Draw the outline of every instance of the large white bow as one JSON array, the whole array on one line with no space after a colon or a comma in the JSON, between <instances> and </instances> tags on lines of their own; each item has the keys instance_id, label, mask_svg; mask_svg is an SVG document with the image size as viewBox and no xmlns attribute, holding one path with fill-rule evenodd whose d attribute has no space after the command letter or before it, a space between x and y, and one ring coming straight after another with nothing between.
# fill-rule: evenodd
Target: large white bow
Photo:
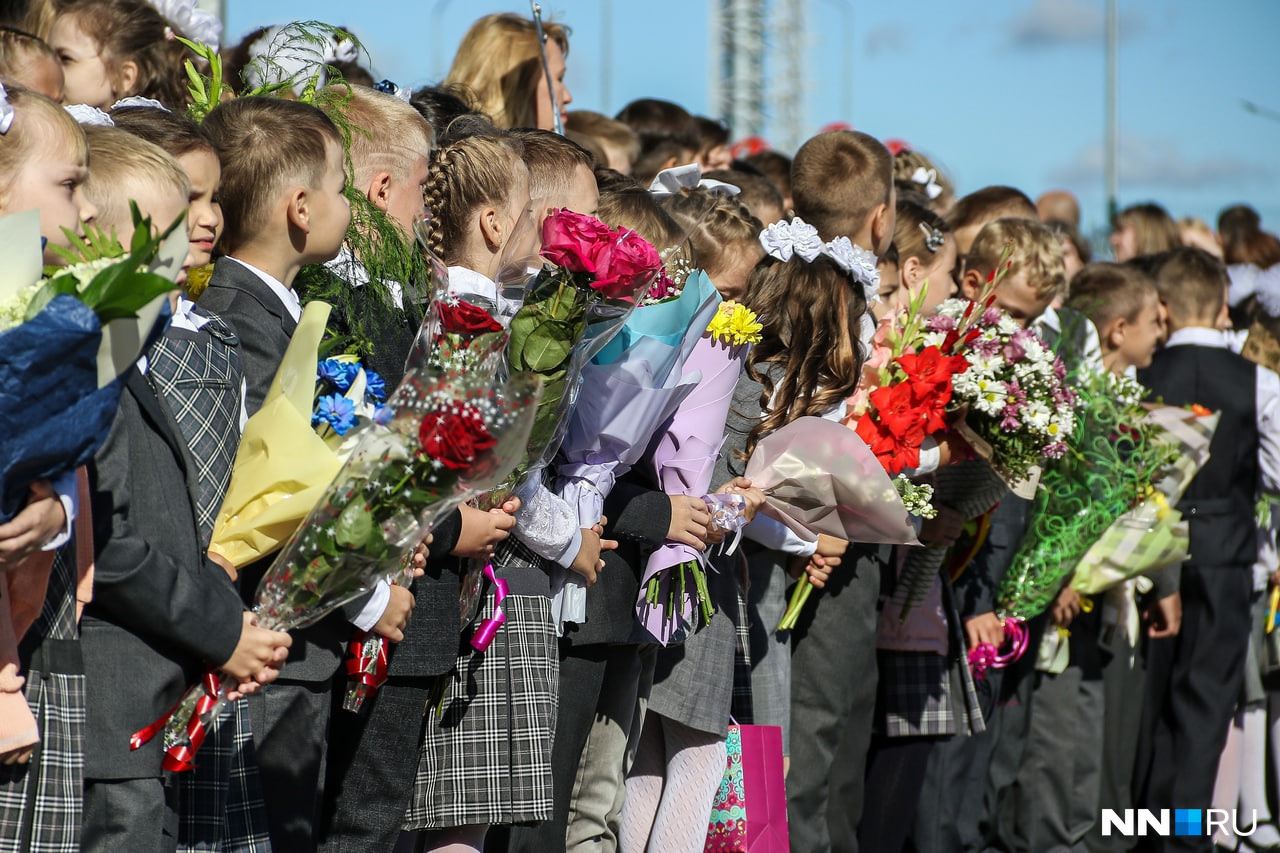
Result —
<instances>
[{"instance_id":1,"label":"large white bow","mask_svg":"<svg viewBox=\"0 0 1280 853\"><path fill-rule=\"evenodd\" d=\"M682 189L700 187L715 195L730 197L738 195L741 191L739 187L724 182L702 178L701 167L695 163L664 169L655 177L649 188L649 192L656 198L664 198L676 194Z\"/></svg>"}]
</instances>

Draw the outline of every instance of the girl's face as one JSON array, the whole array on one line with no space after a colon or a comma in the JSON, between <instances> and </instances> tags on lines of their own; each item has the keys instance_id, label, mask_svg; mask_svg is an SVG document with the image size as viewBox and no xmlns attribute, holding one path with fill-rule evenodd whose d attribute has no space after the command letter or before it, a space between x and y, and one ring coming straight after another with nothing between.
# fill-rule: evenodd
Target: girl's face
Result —
<instances>
[{"instance_id":1,"label":"girl's face","mask_svg":"<svg viewBox=\"0 0 1280 853\"><path fill-rule=\"evenodd\" d=\"M68 103L83 103L106 111L117 99L106 65L102 57L101 45L91 36L83 31L72 15L63 14L56 19L50 33L49 42L62 67L64 78L64 100Z\"/></svg>"},{"instance_id":2,"label":"girl's face","mask_svg":"<svg viewBox=\"0 0 1280 853\"><path fill-rule=\"evenodd\" d=\"M540 72L537 76L537 85L534 93L536 126L541 130L555 130L555 112L559 112L562 123L567 117L567 106L574 100L565 83L566 65L564 54L559 44L553 39L548 39L545 46L549 69L554 86L555 104L555 111L553 111L547 84L546 74Z\"/></svg>"},{"instance_id":3,"label":"girl's face","mask_svg":"<svg viewBox=\"0 0 1280 853\"><path fill-rule=\"evenodd\" d=\"M187 214L187 230L190 243L187 264L189 268L204 266L212 261L212 251L223 230L224 220L218 196L220 180L220 163L213 151L196 149L177 158L187 175L191 186Z\"/></svg>"},{"instance_id":4,"label":"girl's face","mask_svg":"<svg viewBox=\"0 0 1280 853\"><path fill-rule=\"evenodd\" d=\"M63 228L77 235L83 235L83 224L96 216L97 210L84 195L83 186L88 174L87 162L73 158L67 151L71 146L63 141L50 139L50 129L42 127L39 140L33 140L32 149L7 187L0 195L0 215L34 209L39 210L41 235L48 241L44 258L45 264L62 264L61 260L49 250L55 246L67 248L70 242ZM22 121L25 116L19 115L15 120Z\"/></svg>"},{"instance_id":5,"label":"girl's face","mask_svg":"<svg viewBox=\"0 0 1280 853\"><path fill-rule=\"evenodd\" d=\"M885 316L898 307L898 293L901 287L901 276L898 264L882 259L876 264L880 275L879 301L872 304L869 309L877 323Z\"/></svg>"},{"instance_id":6,"label":"girl's face","mask_svg":"<svg viewBox=\"0 0 1280 853\"><path fill-rule=\"evenodd\" d=\"M956 284L953 274L957 257L957 248L954 238L948 234L942 248L935 254L933 264L924 271L922 281L928 281L928 287L922 311L924 315L931 315L938 305L953 295L956 289Z\"/></svg>"},{"instance_id":7,"label":"girl's face","mask_svg":"<svg viewBox=\"0 0 1280 853\"><path fill-rule=\"evenodd\" d=\"M750 273L763 256L757 241L741 246L739 251L729 253L729 267L711 276L713 283L723 299L741 301L746 294Z\"/></svg>"},{"instance_id":8,"label":"girl's face","mask_svg":"<svg viewBox=\"0 0 1280 853\"><path fill-rule=\"evenodd\" d=\"M1124 263L1137 256L1137 236L1135 227L1131 224L1122 224L1110 235L1109 242L1113 250L1114 259L1118 263Z\"/></svg>"}]
</instances>

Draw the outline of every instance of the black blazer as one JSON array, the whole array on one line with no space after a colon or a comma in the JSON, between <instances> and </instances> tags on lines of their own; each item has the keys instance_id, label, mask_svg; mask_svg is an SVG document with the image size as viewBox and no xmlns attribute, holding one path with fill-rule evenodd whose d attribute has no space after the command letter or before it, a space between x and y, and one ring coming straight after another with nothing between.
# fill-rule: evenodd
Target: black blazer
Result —
<instances>
[{"instance_id":1,"label":"black blazer","mask_svg":"<svg viewBox=\"0 0 1280 853\"><path fill-rule=\"evenodd\" d=\"M400 643L388 646L388 676L396 678L431 678L447 672L454 666L459 646L460 594L461 572L464 561L449 554L456 546L461 530L461 515L456 510L438 524L434 532L425 574L414 582L415 607Z\"/></svg>"},{"instance_id":2,"label":"black blazer","mask_svg":"<svg viewBox=\"0 0 1280 853\"><path fill-rule=\"evenodd\" d=\"M224 257L217 261L207 289L199 299L199 307L217 314L228 324L239 339L239 351L247 387L247 406L250 416L259 409L272 382L297 324L279 298L267 284L237 261Z\"/></svg>"},{"instance_id":3,"label":"black blazer","mask_svg":"<svg viewBox=\"0 0 1280 853\"><path fill-rule=\"evenodd\" d=\"M111 431L89 467L96 561L92 602L84 609L81 630L86 677L87 729L85 739L85 776L100 779L152 778L161 776L161 736L135 752L129 749L129 736L162 715L201 674L206 664L223 664L233 653L241 633L243 605L226 573L204 555L195 518L197 476L176 423L145 377L135 369L129 372Z\"/></svg>"}]
</instances>

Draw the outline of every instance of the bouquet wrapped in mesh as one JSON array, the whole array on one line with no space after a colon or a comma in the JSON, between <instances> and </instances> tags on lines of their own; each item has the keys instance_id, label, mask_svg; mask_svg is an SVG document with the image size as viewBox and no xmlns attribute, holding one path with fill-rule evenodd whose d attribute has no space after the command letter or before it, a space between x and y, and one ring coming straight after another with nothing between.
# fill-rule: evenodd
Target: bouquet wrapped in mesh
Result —
<instances>
[{"instance_id":1,"label":"bouquet wrapped in mesh","mask_svg":"<svg viewBox=\"0 0 1280 853\"><path fill-rule=\"evenodd\" d=\"M306 627L367 590L422 541L438 519L465 500L503 478L523 453L537 406L540 380L518 376L499 389L464 375L432 376L413 371L405 378L389 405L393 414L385 424L366 429L360 443L259 583L254 610L262 626L281 631ZM177 771L189 770L211 720L215 719L229 688L212 670L202 684L191 688L171 713L131 738L135 749L162 730L165 738L165 769Z\"/></svg>"},{"instance_id":2,"label":"bouquet wrapped in mesh","mask_svg":"<svg viewBox=\"0 0 1280 853\"><path fill-rule=\"evenodd\" d=\"M1030 523L999 590L998 609L1006 617L1028 619L1041 613L1052 601L1083 556L1123 514L1132 509L1165 474L1175 450L1159 438L1163 431L1149 420L1140 402L1146 390L1135 381L1112 374L1087 371L1080 373L1076 385L1082 404L1067 440L1067 453L1045 468L1030 515Z\"/></svg>"}]
</instances>

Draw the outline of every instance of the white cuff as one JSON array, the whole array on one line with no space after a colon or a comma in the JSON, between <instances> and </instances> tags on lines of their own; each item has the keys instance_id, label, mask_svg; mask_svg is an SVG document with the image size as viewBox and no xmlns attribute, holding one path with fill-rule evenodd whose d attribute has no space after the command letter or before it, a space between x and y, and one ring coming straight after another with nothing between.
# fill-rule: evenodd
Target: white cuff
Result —
<instances>
[{"instance_id":1,"label":"white cuff","mask_svg":"<svg viewBox=\"0 0 1280 853\"><path fill-rule=\"evenodd\" d=\"M802 557L810 557L817 551L817 540L809 541L802 538L783 523L762 514L757 514L754 520L744 528L744 535L749 539L767 548Z\"/></svg>"},{"instance_id":2,"label":"white cuff","mask_svg":"<svg viewBox=\"0 0 1280 853\"><path fill-rule=\"evenodd\" d=\"M913 480L917 478L934 472L940 467L941 453L937 440L934 436L926 436L920 447L918 466L902 471L908 478Z\"/></svg>"},{"instance_id":3,"label":"white cuff","mask_svg":"<svg viewBox=\"0 0 1280 853\"><path fill-rule=\"evenodd\" d=\"M42 551L52 551L61 547L69 541L72 535L74 522L78 509L78 483L76 471L72 471L59 476L52 481L52 486L64 508L65 518L64 528L52 539L42 546Z\"/></svg>"},{"instance_id":4,"label":"white cuff","mask_svg":"<svg viewBox=\"0 0 1280 853\"><path fill-rule=\"evenodd\" d=\"M351 621L356 628L367 632L372 631L384 614L390 602L390 585L385 579L378 581L372 589L370 598L357 616Z\"/></svg>"},{"instance_id":5,"label":"white cuff","mask_svg":"<svg viewBox=\"0 0 1280 853\"><path fill-rule=\"evenodd\" d=\"M571 569L573 563L577 555L581 549L582 541L582 529L580 528L574 530L573 537L563 551L553 559L557 564L566 569Z\"/></svg>"}]
</instances>

